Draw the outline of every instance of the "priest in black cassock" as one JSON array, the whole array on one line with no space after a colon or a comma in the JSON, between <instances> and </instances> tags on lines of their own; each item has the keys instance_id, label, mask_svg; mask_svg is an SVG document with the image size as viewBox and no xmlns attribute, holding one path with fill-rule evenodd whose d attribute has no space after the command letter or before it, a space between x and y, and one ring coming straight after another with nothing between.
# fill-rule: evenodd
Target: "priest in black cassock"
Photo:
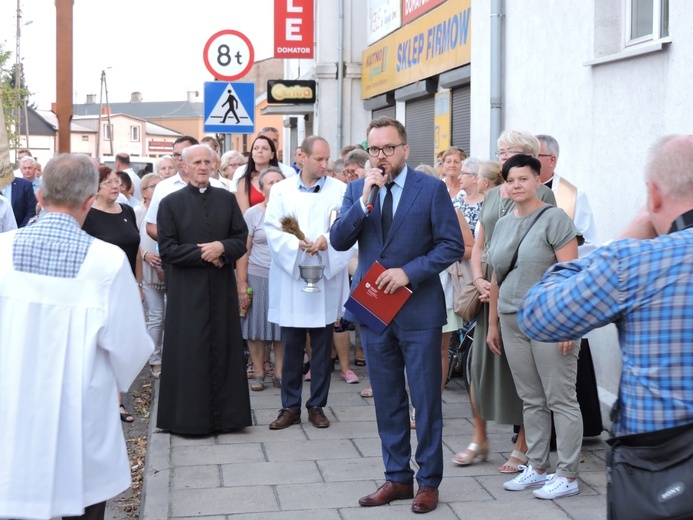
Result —
<instances>
[{"instance_id":1,"label":"priest in black cassock","mask_svg":"<svg viewBox=\"0 0 693 520\"><path fill-rule=\"evenodd\" d=\"M209 177L215 164L210 149L203 145L187 147L183 153L184 167L190 179L188 185L162 199L157 216L159 250L162 261L166 263L167 304L157 427L178 434L201 435L251 426L250 405L239 316L234 264L246 251L247 227L234 195L224 189L210 186Z\"/></svg>"}]
</instances>

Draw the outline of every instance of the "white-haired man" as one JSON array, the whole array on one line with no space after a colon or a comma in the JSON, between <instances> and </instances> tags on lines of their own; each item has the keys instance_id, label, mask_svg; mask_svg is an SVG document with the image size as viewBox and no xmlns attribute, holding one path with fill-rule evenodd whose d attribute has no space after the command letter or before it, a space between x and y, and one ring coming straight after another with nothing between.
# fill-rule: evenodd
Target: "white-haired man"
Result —
<instances>
[{"instance_id":1,"label":"white-haired man","mask_svg":"<svg viewBox=\"0 0 693 520\"><path fill-rule=\"evenodd\" d=\"M146 331L139 294L130 266L121 248L92 237L80 229L98 190L98 172L87 156L59 155L47 163L38 197L46 213L36 224L0 236L0 413L0 518L31 518L78 517L87 520L104 519L105 502L131 485L130 467L117 408L119 392L126 392L154 349Z\"/></svg>"}]
</instances>

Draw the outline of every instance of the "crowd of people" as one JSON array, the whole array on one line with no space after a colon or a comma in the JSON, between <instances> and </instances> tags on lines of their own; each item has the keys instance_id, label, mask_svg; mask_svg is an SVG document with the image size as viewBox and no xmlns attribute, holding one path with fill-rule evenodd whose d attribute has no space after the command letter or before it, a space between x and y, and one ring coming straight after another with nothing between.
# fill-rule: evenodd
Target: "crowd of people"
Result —
<instances>
[{"instance_id":1,"label":"crowd of people","mask_svg":"<svg viewBox=\"0 0 693 520\"><path fill-rule=\"evenodd\" d=\"M326 410L335 362L346 384L360 382L350 363L366 368L370 385L360 395L374 400L386 484L358 501L365 508L413 498L412 511L422 514L436 509L443 468L441 400L449 367L448 348L453 332L472 326L455 313L451 264L466 261L481 307L475 319L469 389L475 427L469 444L452 459L460 467L485 461L491 448L486 423L514 426L514 449L497 471L513 476L502 485L508 491L532 490L537 499L553 499L577 494L582 437L591 434L587 417L601 414L579 399L579 357L590 348L584 334L611 321L618 325L625 357L621 401L624 411L614 426L621 434L648 431L693 422L692 364L660 363L644 352L651 342L634 331L655 314L671 323L667 340L679 357L690 357L688 334L677 325L692 317L689 262L691 249L693 144L689 136L669 137L654 147L647 169L648 202L618 242L598 249L594 218L585 193L555 172L561 150L554 137L507 129L498 139L496 161L473 157L454 145L441 152L437 165L409 167L407 129L396 119L381 117L370 122L365 144L346 147L335 160L327 139L309 135L295 151L293 167L278 161L279 131L264 127L252 142L248 158L233 150L222 154L216 139L184 136L142 178L131 170L127 154L117 154L114 169L79 155L61 155L49 161L44 172L28 150L22 151L17 177L2 190L0 208L0 244L0 320L8 314L1 308L12 304L37 318L31 298L41 301L46 320L55 320L67 365L53 384L62 385L87 363L87 381L100 381L96 389L78 377L66 384L72 390L42 404L54 426L43 433L69 452L104 441L109 456L83 464L84 490L65 485L63 501L45 494L33 504L0 499L0 517L29 515L103 517L103 501L122 490L124 482L122 434L109 410L118 402L121 421L134 422L121 397L145 362L160 385L156 427L178 435L205 435L236 430L251 425L250 392L262 391L267 383L281 389L281 408L268 428L279 431L301 422L303 406L313 427L330 428ZM386 295L408 288L412 293L381 334L344 308L346 300L376 261L385 269L374 282ZM8 343L39 345L49 364L59 354L47 352L42 330L11 331L3 325L0 375L31 409L27 379L9 376L21 366L21 356L3 351ZM0 482L42 482L28 454L23 462L0 464ZM27 426L0 401L0 414L9 420L10 444L29 453L33 436L21 437ZM81 402L93 418L64 430L60 416L67 410L77 414ZM672 293L674 311L657 312L663 304L651 294L653 286ZM306 266L320 266L321 277L309 291L301 274ZM53 457L51 479L67 475L59 453ZM411 430L417 430L416 471L411 466ZM551 474L552 429L559 461ZM46 293L35 277L50 277ZM20 298L17 283L33 288ZM302 399L303 380L309 381L309 395ZM58 325L61 315L75 332ZM653 409L659 419L642 416Z\"/></svg>"}]
</instances>

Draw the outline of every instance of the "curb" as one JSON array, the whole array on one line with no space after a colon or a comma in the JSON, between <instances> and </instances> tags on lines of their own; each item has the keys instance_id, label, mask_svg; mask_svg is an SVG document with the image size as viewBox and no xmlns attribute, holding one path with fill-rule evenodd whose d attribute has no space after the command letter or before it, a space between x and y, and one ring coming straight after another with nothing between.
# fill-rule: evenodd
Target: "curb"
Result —
<instances>
[{"instance_id":1,"label":"curb","mask_svg":"<svg viewBox=\"0 0 693 520\"><path fill-rule=\"evenodd\" d=\"M164 520L170 517L169 504L171 475L170 448L170 434L158 431L156 428L158 405L159 380L155 380L153 387L153 392L150 410L150 417L147 450L140 507L140 520Z\"/></svg>"}]
</instances>

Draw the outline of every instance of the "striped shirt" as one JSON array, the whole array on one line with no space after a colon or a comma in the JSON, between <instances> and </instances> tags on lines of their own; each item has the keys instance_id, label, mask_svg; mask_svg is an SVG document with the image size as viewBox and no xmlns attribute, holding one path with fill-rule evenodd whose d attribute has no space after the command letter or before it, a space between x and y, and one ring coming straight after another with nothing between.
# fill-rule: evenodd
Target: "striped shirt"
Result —
<instances>
[{"instance_id":1,"label":"striped shirt","mask_svg":"<svg viewBox=\"0 0 693 520\"><path fill-rule=\"evenodd\" d=\"M619 240L599 249L583 259L555 265L544 276L526 295L518 314L520 326L527 335L539 341L560 341L578 337L593 329L612 323L617 326L623 361L620 389L622 404L621 416L614 425L615 436L657 430L693 422L693 229L689 228L650 240Z\"/></svg>"},{"instance_id":2,"label":"striped shirt","mask_svg":"<svg viewBox=\"0 0 693 520\"><path fill-rule=\"evenodd\" d=\"M83 263L94 238L81 230L79 224L72 216L57 212L49 212L44 215L34 224L21 229L17 231L13 241L13 262L15 270L28 273L63 278L75 278Z\"/></svg>"}]
</instances>

